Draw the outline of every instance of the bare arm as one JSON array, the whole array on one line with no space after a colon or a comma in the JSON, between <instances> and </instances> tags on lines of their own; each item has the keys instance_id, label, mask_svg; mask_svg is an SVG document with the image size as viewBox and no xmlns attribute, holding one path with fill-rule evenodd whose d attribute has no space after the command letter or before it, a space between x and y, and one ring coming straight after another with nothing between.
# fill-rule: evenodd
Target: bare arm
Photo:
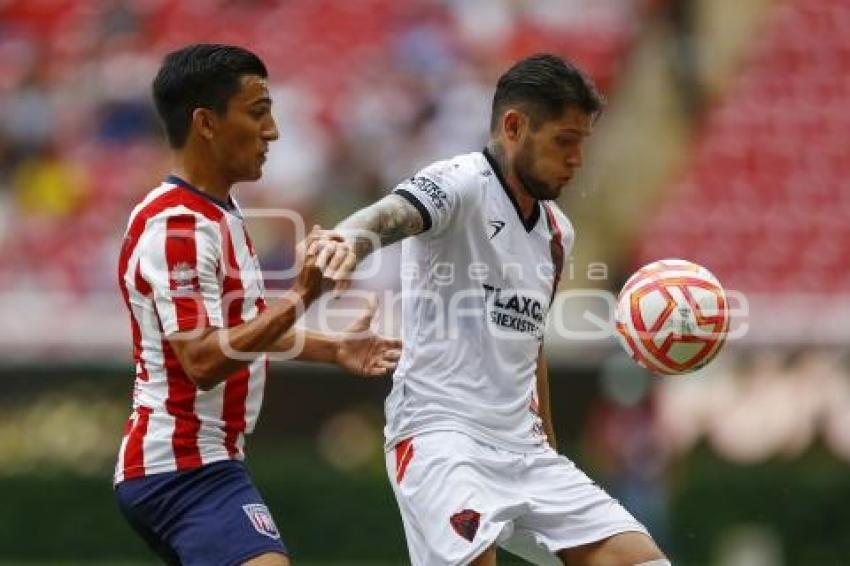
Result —
<instances>
[{"instance_id":1,"label":"bare arm","mask_svg":"<svg viewBox=\"0 0 850 566\"><path fill-rule=\"evenodd\" d=\"M551 412L551 407L549 397L549 388L548 369L546 362L542 344L539 350L536 374L537 380L538 409L549 444L553 449L557 450L557 443L553 426Z\"/></svg>"},{"instance_id":2,"label":"bare arm","mask_svg":"<svg viewBox=\"0 0 850 566\"><path fill-rule=\"evenodd\" d=\"M403 197L396 194L390 194L373 204L356 212L338 224L334 230L326 233L328 237L338 236L345 241L328 243L319 254L317 261L318 267L323 270L325 276L335 281L337 290L342 290L350 286L350 277L360 261L378 248L389 245L410 236L421 233L426 228L422 214L413 204Z\"/></svg>"},{"instance_id":3,"label":"bare arm","mask_svg":"<svg viewBox=\"0 0 850 566\"><path fill-rule=\"evenodd\" d=\"M339 334L327 334L314 331L301 327L293 327L281 336L270 346L269 351L286 353L294 351L293 359L306 362L336 363L340 338Z\"/></svg>"},{"instance_id":4,"label":"bare arm","mask_svg":"<svg viewBox=\"0 0 850 566\"><path fill-rule=\"evenodd\" d=\"M358 261L374 251L377 243L381 247L386 246L423 231L424 223L421 213L405 198L395 194L390 194L373 204L356 212L337 225L336 230L349 238L353 244ZM377 237L367 237L371 233Z\"/></svg>"},{"instance_id":5,"label":"bare arm","mask_svg":"<svg viewBox=\"0 0 850 566\"><path fill-rule=\"evenodd\" d=\"M359 318L339 333L322 333L299 327L293 328L278 339L272 346L273 351L291 352L295 348L296 355L294 359L302 361L333 363L355 374L363 376L380 376L395 368L401 353L401 341L372 333L370 329L377 305L373 300Z\"/></svg>"},{"instance_id":6,"label":"bare arm","mask_svg":"<svg viewBox=\"0 0 850 566\"><path fill-rule=\"evenodd\" d=\"M318 293L302 290L294 290L273 304L256 318L230 328L206 328L201 331L193 330L170 334L168 340L187 376L202 390L209 390L223 381L234 372L246 366L261 353L268 351L278 337L288 331ZM233 356L232 352L238 352L239 356Z\"/></svg>"}]
</instances>

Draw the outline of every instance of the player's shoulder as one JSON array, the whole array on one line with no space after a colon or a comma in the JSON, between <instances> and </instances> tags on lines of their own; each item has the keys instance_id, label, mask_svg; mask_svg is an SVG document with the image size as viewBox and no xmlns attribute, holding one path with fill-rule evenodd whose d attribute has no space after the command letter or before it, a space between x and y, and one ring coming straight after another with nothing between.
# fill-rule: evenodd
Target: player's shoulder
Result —
<instances>
[{"instance_id":1,"label":"player's shoulder","mask_svg":"<svg viewBox=\"0 0 850 566\"><path fill-rule=\"evenodd\" d=\"M190 236L197 243L201 241L208 242L218 246L221 240L220 223L222 212L215 206L173 184L163 182L148 193L133 209L128 220L125 236L132 241L138 241L141 248L154 244L164 237L168 238L176 235L181 237Z\"/></svg>"},{"instance_id":2,"label":"player's shoulder","mask_svg":"<svg viewBox=\"0 0 850 566\"><path fill-rule=\"evenodd\" d=\"M425 177L441 188L462 188L481 185L482 171L487 164L481 152L472 152L433 162L419 171L415 177Z\"/></svg>"},{"instance_id":3,"label":"player's shoulder","mask_svg":"<svg viewBox=\"0 0 850 566\"><path fill-rule=\"evenodd\" d=\"M130 215L130 224L140 221L149 223L153 220L161 221L170 217L191 215L196 218L198 225L211 222L218 223L223 215L223 211L217 206L207 199L172 183L165 181L152 190L135 206Z\"/></svg>"}]
</instances>

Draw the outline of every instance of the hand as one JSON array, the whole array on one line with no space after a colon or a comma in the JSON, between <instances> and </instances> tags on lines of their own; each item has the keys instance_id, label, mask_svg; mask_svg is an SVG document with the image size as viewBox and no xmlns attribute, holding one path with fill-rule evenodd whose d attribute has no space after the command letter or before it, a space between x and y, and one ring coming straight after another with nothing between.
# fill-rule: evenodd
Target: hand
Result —
<instances>
[{"instance_id":1,"label":"hand","mask_svg":"<svg viewBox=\"0 0 850 566\"><path fill-rule=\"evenodd\" d=\"M300 267L292 289L311 300L317 297L321 292L321 286L323 277L321 269L317 265L317 260L322 238L322 230L315 224L304 240L296 246L296 256L295 265Z\"/></svg>"},{"instance_id":2,"label":"hand","mask_svg":"<svg viewBox=\"0 0 850 566\"><path fill-rule=\"evenodd\" d=\"M341 336L337 352L337 363L342 367L358 375L370 377L375 377L384 375L395 368L400 357L402 344L400 340L387 338L374 334L370 329L377 305L375 299L371 298L367 307L366 313L344 330Z\"/></svg>"},{"instance_id":3,"label":"hand","mask_svg":"<svg viewBox=\"0 0 850 566\"><path fill-rule=\"evenodd\" d=\"M317 267L322 271L324 276L334 282L334 290L338 293L349 288L351 284L351 276L357 265L358 258L353 244L340 233L335 231L326 230L321 233L321 239L313 246L319 250L316 262Z\"/></svg>"}]
</instances>

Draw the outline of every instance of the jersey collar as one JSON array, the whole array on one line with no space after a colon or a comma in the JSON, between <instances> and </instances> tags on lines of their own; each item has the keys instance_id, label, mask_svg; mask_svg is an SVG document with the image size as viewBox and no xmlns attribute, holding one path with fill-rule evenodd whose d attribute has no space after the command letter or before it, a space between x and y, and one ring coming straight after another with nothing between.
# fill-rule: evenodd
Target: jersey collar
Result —
<instances>
[{"instance_id":1,"label":"jersey collar","mask_svg":"<svg viewBox=\"0 0 850 566\"><path fill-rule=\"evenodd\" d=\"M226 202L215 197L206 192L202 191L183 179L175 175L171 174L166 177L165 182L185 189L209 201L228 212L237 216L241 216L237 207L232 199L228 197L228 201Z\"/></svg>"},{"instance_id":2,"label":"jersey collar","mask_svg":"<svg viewBox=\"0 0 850 566\"><path fill-rule=\"evenodd\" d=\"M488 149L484 148L482 152L488 163L495 174L499 182L512 204L526 232L531 232L536 225L540 216L540 208L539 201L535 199L531 215L527 220L523 216L522 212L519 205L511 191L509 190L508 185L495 159Z\"/></svg>"}]
</instances>

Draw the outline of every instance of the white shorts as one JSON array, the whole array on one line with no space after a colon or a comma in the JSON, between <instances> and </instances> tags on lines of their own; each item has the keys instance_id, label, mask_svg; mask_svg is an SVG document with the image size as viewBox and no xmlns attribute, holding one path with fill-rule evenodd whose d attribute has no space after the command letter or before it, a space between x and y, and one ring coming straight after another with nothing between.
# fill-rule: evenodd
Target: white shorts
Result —
<instances>
[{"instance_id":1,"label":"white shorts","mask_svg":"<svg viewBox=\"0 0 850 566\"><path fill-rule=\"evenodd\" d=\"M634 531L648 534L645 528L615 500L593 482L568 459L550 448L538 453L518 453L489 446L459 432L443 431L422 434L400 442L386 454L387 471L401 512L412 566L466 565L495 544L535 564L562 566L555 555L557 551L601 540L621 532Z\"/></svg>"}]
</instances>

